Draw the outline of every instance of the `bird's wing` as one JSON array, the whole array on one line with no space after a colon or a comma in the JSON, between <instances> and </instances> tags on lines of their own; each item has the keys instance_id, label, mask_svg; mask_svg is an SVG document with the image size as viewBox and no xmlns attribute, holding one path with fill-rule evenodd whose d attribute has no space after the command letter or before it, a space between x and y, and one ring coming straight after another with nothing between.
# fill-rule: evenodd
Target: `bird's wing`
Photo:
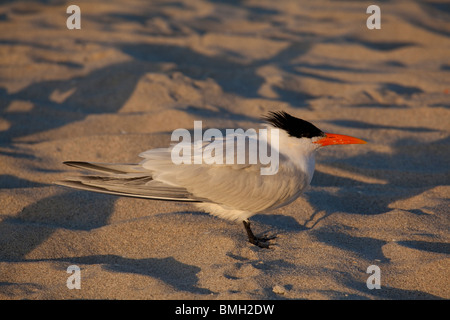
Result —
<instances>
[{"instance_id":1,"label":"bird's wing","mask_svg":"<svg viewBox=\"0 0 450 320\"><path fill-rule=\"evenodd\" d=\"M100 173L113 174L126 174L137 173L148 174L149 172L140 166L135 164L117 164L101 163L91 162L71 161L67 161L63 164L80 169L85 169L91 171L95 171Z\"/></svg>"},{"instance_id":2,"label":"bird's wing","mask_svg":"<svg viewBox=\"0 0 450 320\"><path fill-rule=\"evenodd\" d=\"M286 160L282 154L278 155L280 165L276 174L272 175L261 175L261 169L265 166L260 163L252 164L248 163L240 164L186 164L174 165L171 156L171 148L150 150L141 154L144 159L140 164L145 168L153 172L153 178L166 184L184 188L195 197L207 199L211 202L219 204L223 207L256 213L283 205L295 199L308 184L306 175L290 162ZM209 144L203 144L203 149Z\"/></svg>"},{"instance_id":3,"label":"bird's wing","mask_svg":"<svg viewBox=\"0 0 450 320\"><path fill-rule=\"evenodd\" d=\"M230 147L235 151L235 145L225 145L225 149L222 154L223 159L222 164L194 164L195 148L200 148L204 155L212 143L204 143L196 145L191 145L191 164L174 164L172 153L174 147L153 149L139 155L145 159L136 165L116 164L106 164L69 161L67 165L104 174L70 178L57 182L57 184L80 189L125 196L165 200L200 202L209 202L218 204L223 208L227 208L257 213L283 205L295 199L308 184L306 176L299 168L289 161L280 152L278 172L273 175L263 175L261 170L271 165L264 165L259 162L253 163L248 155L242 164L237 164L237 151L232 164L227 164L226 156ZM250 142L246 147L245 153L249 155L251 151ZM211 160L213 153L209 153L202 160Z\"/></svg>"},{"instance_id":4,"label":"bird's wing","mask_svg":"<svg viewBox=\"0 0 450 320\"><path fill-rule=\"evenodd\" d=\"M141 166L137 165L118 164L96 163L70 161L64 163L67 165L101 173L104 175L90 175L68 178L56 182L56 184L73 188L115 195L161 200L199 202L203 200L199 198L195 197L184 188L165 184L152 178L151 171L145 169Z\"/></svg>"}]
</instances>

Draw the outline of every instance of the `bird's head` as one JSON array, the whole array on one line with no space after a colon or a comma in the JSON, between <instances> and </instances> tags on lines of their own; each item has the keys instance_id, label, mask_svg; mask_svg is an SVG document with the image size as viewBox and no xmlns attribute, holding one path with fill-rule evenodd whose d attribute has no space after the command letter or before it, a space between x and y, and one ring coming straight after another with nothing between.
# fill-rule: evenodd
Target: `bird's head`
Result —
<instances>
[{"instance_id":1,"label":"bird's head","mask_svg":"<svg viewBox=\"0 0 450 320\"><path fill-rule=\"evenodd\" d=\"M264 120L274 127L284 130L290 137L301 139L308 139L313 145L317 149L324 146L350 144L365 144L365 141L354 137L338 134L326 133L321 130L309 122L295 117L283 111L279 111L277 112L269 112L269 114L263 118Z\"/></svg>"}]
</instances>

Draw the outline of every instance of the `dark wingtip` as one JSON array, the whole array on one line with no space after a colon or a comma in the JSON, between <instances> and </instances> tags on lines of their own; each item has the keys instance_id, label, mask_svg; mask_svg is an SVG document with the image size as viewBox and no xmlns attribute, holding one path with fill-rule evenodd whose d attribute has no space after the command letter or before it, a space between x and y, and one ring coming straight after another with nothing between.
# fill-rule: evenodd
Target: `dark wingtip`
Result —
<instances>
[{"instance_id":1,"label":"dark wingtip","mask_svg":"<svg viewBox=\"0 0 450 320\"><path fill-rule=\"evenodd\" d=\"M77 161L64 161L63 164L69 166L74 167L78 167L80 165L85 164L85 162Z\"/></svg>"}]
</instances>

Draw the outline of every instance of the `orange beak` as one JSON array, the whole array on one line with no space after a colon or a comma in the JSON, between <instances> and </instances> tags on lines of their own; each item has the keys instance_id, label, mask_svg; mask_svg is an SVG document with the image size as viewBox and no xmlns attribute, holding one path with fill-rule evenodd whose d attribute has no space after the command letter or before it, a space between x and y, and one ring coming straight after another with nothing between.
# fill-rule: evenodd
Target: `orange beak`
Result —
<instances>
[{"instance_id":1,"label":"orange beak","mask_svg":"<svg viewBox=\"0 0 450 320\"><path fill-rule=\"evenodd\" d=\"M353 137L344 135L327 133L325 137L315 142L316 143L321 145L322 146L334 145L347 144L366 144L367 142L363 140Z\"/></svg>"}]
</instances>

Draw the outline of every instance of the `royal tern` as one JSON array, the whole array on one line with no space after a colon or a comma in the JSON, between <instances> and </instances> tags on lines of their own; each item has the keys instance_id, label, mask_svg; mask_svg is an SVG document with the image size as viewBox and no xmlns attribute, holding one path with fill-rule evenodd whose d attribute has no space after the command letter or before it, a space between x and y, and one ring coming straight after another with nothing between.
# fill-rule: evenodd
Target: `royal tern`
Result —
<instances>
[{"instance_id":1,"label":"royal tern","mask_svg":"<svg viewBox=\"0 0 450 320\"><path fill-rule=\"evenodd\" d=\"M68 161L63 164L100 173L95 175L82 176L58 181L57 184L73 188L122 196L126 196L159 200L192 202L199 208L218 217L243 223L250 243L263 248L268 248L272 237L256 237L251 230L249 218L257 213L265 213L288 204L295 200L311 182L315 167L315 155L317 150L324 146L346 144L362 144L367 142L360 139L344 135L325 133L309 122L295 117L283 111L269 113L264 118L266 127L277 132L277 146L278 160L276 174L261 174L261 167L268 165L252 163L194 164L175 164L172 158L173 147L152 149L140 154L144 160L137 164L118 164ZM204 142L199 146L204 149L212 142ZM264 139L258 136L254 139ZM224 136L225 141L230 137Z\"/></svg>"}]
</instances>

